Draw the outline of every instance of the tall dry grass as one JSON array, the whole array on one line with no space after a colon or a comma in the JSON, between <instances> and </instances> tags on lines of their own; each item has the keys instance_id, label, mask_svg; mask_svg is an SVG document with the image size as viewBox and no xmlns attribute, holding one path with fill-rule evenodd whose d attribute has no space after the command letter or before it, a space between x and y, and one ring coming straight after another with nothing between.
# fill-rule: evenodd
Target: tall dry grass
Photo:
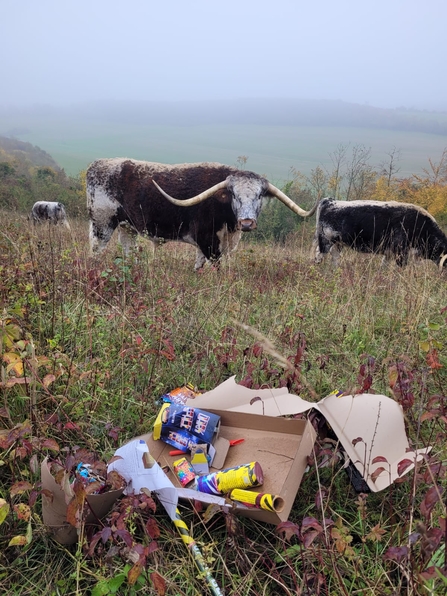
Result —
<instances>
[{"instance_id":1,"label":"tall dry grass","mask_svg":"<svg viewBox=\"0 0 447 596\"><path fill-rule=\"evenodd\" d=\"M357 495L342 465L339 452L322 436L298 494L288 526L277 529L255 522L216 514L207 522L187 505L181 510L224 592L240 596L288 594L441 594L446 580L431 568L445 566L445 506L442 495L445 487L446 306L446 277L431 262L419 261L402 270L392 264L382 268L380 257L345 252L339 269L334 271L329 261L316 267L309 258L310 230L304 227L283 246L243 241L235 255L223 262L219 271L207 266L202 273L194 273L194 248L171 242L154 250L141 238L135 256L125 258L114 240L105 254L93 259L88 256L87 225L82 221L72 221L72 232L49 226L30 228L24 219L4 214L0 240L0 289L3 354L13 349L5 341L6 324L16 323L28 345L21 356L25 364L32 357L40 358L38 370L28 371L35 382L7 386L13 372L2 362L3 401L0 419L3 441L13 426L31 419L34 436L56 439L61 448L86 447L108 459L120 443L151 428L161 394L189 381L202 391L211 389L230 376L250 387L287 385L291 391L313 402L334 390L359 391L362 387L394 397L403 404L410 443L415 446L434 445L428 464L379 494ZM59 546L46 536L37 501L33 505L31 541L25 546L8 546L11 537L20 534L23 523L12 510L0 527L0 584L9 594L162 594L149 578L130 587L126 582L126 563L105 554L91 558L82 550ZM156 570L165 580L165 594L203 594L207 590L168 520L158 511L159 545L145 573ZM30 460L37 452L19 454L14 447L1 449L0 484L2 497L13 506L30 498L28 491L11 497L10 487L21 480L39 483L38 467ZM296 365L292 375L264 348L256 333L268 339L280 355Z\"/></svg>"}]
</instances>

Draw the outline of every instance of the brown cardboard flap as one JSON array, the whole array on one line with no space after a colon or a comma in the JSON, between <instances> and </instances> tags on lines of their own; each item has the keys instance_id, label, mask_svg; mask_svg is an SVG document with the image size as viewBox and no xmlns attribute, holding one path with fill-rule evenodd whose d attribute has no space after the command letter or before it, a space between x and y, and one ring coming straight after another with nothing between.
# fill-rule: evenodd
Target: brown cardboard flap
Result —
<instances>
[{"instance_id":1,"label":"brown cardboard flap","mask_svg":"<svg viewBox=\"0 0 447 596\"><path fill-rule=\"evenodd\" d=\"M49 469L48 457L46 457L41 464L41 473L42 489L46 489L52 493L52 499L42 493L42 513L43 521L56 541L64 545L74 544L77 540L78 534L76 528L67 522L66 516L68 504L73 496L73 492L68 482L65 483L65 490L56 482ZM87 496L87 502L91 509L86 518L86 525L96 525L97 521L107 514L115 502L121 495L124 489L120 489L99 494Z\"/></svg>"}]
</instances>

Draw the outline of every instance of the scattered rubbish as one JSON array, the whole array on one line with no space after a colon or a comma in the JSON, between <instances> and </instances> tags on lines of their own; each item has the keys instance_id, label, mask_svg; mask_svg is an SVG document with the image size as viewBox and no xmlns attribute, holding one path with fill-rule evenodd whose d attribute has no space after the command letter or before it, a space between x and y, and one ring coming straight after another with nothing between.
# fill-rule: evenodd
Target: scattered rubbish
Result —
<instances>
[{"instance_id":1,"label":"scattered rubbish","mask_svg":"<svg viewBox=\"0 0 447 596\"><path fill-rule=\"evenodd\" d=\"M402 407L394 400L384 395L372 394L345 395L339 391L331 394L316 403L309 402L295 395L288 393L287 388L254 390L238 385L233 376L212 390L196 397L193 401L187 401L186 405L193 403L197 407L219 409L224 406L226 411L245 413L250 412L267 416L283 416L300 414L315 409L321 413L329 424L361 477L373 493L382 490L407 473L430 451L431 447L415 450L411 450L406 434ZM355 472L350 474L356 481L357 486L361 486L360 480Z\"/></svg>"},{"instance_id":2,"label":"scattered rubbish","mask_svg":"<svg viewBox=\"0 0 447 596\"><path fill-rule=\"evenodd\" d=\"M154 425L154 439L160 439L183 452L190 451L193 444L204 443L211 444L219 434L220 418L218 415L193 407L165 402L160 410Z\"/></svg>"},{"instance_id":3,"label":"scattered rubbish","mask_svg":"<svg viewBox=\"0 0 447 596\"><path fill-rule=\"evenodd\" d=\"M162 395L160 399L161 402L168 402L173 404L177 404L184 405L188 399L193 399L201 394L195 389L193 385L189 383L185 385L172 390L166 394Z\"/></svg>"},{"instance_id":4,"label":"scattered rubbish","mask_svg":"<svg viewBox=\"0 0 447 596\"><path fill-rule=\"evenodd\" d=\"M176 527L184 543L193 557L198 569L206 580L212 593L216 596L222 596L222 593L209 568L199 548L190 534L186 525L182 519L177 507L178 501L178 491L157 462L144 438L140 438L131 441L117 450L113 459L108 468L108 472L117 471L127 482L125 493L139 493L144 488L156 494L168 515ZM142 456L141 447L143 440L146 444L147 452L154 463L150 467L146 467ZM196 491L188 491L193 493Z\"/></svg>"},{"instance_id":5,"label":"scattered rubbish","mask_svg":"<svg viewBox=\"0 0 447 596\"><path fill-rule=\"evenodd\" d=\"M195 480L196 476L194 469L191 463L184 457L172 463L174 471L182 486L184 487L191 483L191 482Z\"/></svg>"},{"instance_id":6,"label":"scattered rubbish","mask_svg":"<svg viewBox=\"0 0 447 596\"><path fill-rule=\"evenodd\" d=\"M107 475L107 465L103 463L103 475L96 472L93 465L85 463L78 463L73 470L67 471L60 463L52 461L46 456L41 465L42 501L42 515L44 523L56 541L65 545L73 544L77 541L79 525L84 512L76 510L78 505L74 489L76 479L84 485L86 506L89 510L85 518L85 526L96 525L99 520L107 514L115 502L123 493L125 486L124 478L116 474Z\"/></svg>"},{"instance_id":7,"label":"scattered rubbish","mask_svg":"<svg viewBox=\"0 0 447 596\"><path fill-rule=\"evenodd\" d=\"M235 467L222 470L203 476L198 476L196 482L195 488L200 492L221 495L228 494L232 489L239 488L254 487L262 485L264 480L262 468L258 462L251 462L247 464L242 464Z\"/></svg>"},{"instance_id":8,"label":"scattered rubbish","mask_svg":"<svg viewBox=\"0 0 447 596\"><path fill-rule=\"evenodd\" d=\"M231 500L240 502L248 506L258 507L270 511L281 512L284 507L284 499L277 495L274 495L241 489L235 488L229 493L229 497Z\"/></svg>"}]
</instances>

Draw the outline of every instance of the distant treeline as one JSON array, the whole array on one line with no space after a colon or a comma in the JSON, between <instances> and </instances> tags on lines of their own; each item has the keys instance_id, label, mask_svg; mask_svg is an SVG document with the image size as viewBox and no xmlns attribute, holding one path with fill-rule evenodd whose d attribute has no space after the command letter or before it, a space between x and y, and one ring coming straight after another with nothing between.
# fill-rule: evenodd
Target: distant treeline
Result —
<instances>
[{"instance_id":1,"label":"distant treeline","mask_svg":"<svg viewBox=\"0 0 447 596\"><path fill-rule=\"evenodd\" d=\"M0 113L17 113L38 115L59 114L65 117L70 114L75 118L82 117L85 121L108 120L112 122L169 125L244 124L290 126L324 126L355 127L416 132L441 135L447 135L447 112L420 111L404 108L386 109L365 105L332 100L262 99L240 99L242 100L188 101L140 101L126 102L122 101L78 104L62 108L39 106L31 108L0 108ZM0 132L10 135L21 134L12 130Z\"/></svg>"}]
</instances>

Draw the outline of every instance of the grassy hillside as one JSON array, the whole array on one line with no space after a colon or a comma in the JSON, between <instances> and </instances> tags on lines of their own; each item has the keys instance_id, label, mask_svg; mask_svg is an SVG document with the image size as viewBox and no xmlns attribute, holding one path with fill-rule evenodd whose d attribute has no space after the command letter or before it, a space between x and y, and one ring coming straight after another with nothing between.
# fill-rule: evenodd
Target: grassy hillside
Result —
<instances>
[{"instance_id":1,"label":"grassy hillside","mask_svg":"<svg viewBox=\"0 0 447 596\"><path fill-rule=\"evenodd\" d=\"M97 157L125 156L152 161L175 163L203 161L217 161L234 165L240 156L248 156L247 167L279 183L289 179L291 167L307 175L319 165L330 169L332 165L330 156L340 144L361 145L371 149L371 161L374 168L387 159L387 154L394 148L400 150L400 175L405 176L421 172L428 159L438 159L447 143L446 133L432 134L432 120L436 118L442 132L446 119L445 115L417 114L417 122L426 122L427 125L410 126L412 115L402 125L396 121L391 125L386 111L363 107L358 115L359 106L343 105L345 109L331 112L301 106L301 111L274 104L257 109L237 104L230 109L222 104L220 113L216 106L212 111L189 106L171 111L155 106L100 106L57 110L48 108L22 111L0 111L0 134L11 135L43 148L71 175L75 175Z\"/></svg>"},{"instance_id":2,"label":"grassy hillside","mask_svg":"<svg viewBox=\"0 0 447 596\"><path fill-rule=\"evenodd\" d=\"M161 394L189 381L201 390L211 389L231 375L250 388L286 386L309 401L317 401L332 391L373 391L391 396L402 406L411 447L433 446L427 461L382 492L357 494L343 468L343 455L323 427L288 522L279 528L213 511L197 511L183 503L180 511L226 596L404 594L415 596L446 593L445 541L447 340L445 278L431 262L416 262L403 271L393 264L381 268L379 257L345 253L340 269L334 272L328 262L316 267L309 259L312 221L284 245L244 243L219 272L208 267L200 274L193 273L194 248L170 242L154 253L142 239L136 258L124 259L114 241L101 259L87 257L87 222L73 220L71 234L54 227L28 228L24 219L7 213L0 235L1 363L3 402L0 406L0 584L2 593L20 596L108 594L184 596L209 593L202 577L158 501L127 501L104 521L104 531L95 543L88 534L80 546L60 546L48 537L41 519L40 463L46 454L65 463L81 449L84 456L94 452L106 462L121 443L152 428ZM266 342L239 326L246 325L269 340L290 367L272 353Z\"/></svg>"}]
</instances>

